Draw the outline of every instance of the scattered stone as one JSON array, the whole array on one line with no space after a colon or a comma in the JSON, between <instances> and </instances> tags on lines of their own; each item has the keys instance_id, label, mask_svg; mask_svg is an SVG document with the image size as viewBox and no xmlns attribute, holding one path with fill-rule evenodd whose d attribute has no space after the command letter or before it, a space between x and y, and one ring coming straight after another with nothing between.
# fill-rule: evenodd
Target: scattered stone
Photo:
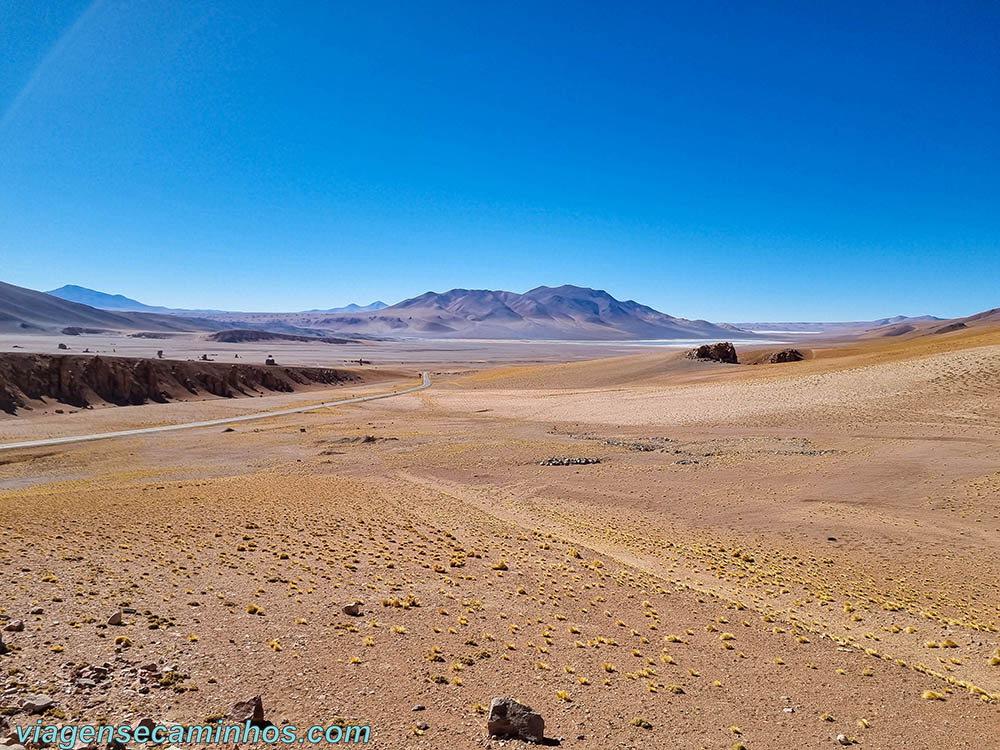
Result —
<instances>
[{"instance_id":1,"label":"scattered stone","mask_svg":"<svg viewBox=\"0 0 1000 750\"><path fill-rule=\"evenodd\" d=\"M362 615L362 607L365 602L358 600L344 606L342 610L347 616L357 617Z\"/></svg>"},{"instance_id":2,"label":"scattered stone","mask_svg":"<svg viewBox=\"0 0 1000 750\"><path fill-rule=\"evenodd\" d=\"M44 610L41 606L36 606L29 611L29 614L34 615L39 615L43 614Z\"/></svg>"},{"instance_id":3,"label":"scattered stone","mask_svg":"<svg viewBox=\"0 0 1000 750\"><path fill-rule=\"evenodd\" d=\"M835 538L832 536L827 538L827 541L834 542L838 541L836 536Z\"/></svg>"},{"instance_id":4,"label":"scattered stone","mask_svg":"<svg viewBox=\"0 0 1000 750\"><path fill-rule=\"evenodd\" d=\"M416 724L417 729L424 731L428 729L429 729L429 725L425 722L421 721Z\"/></svg>"},{"instance_id":5,"label":"scattered stone","mask_svg":"<svg viewBox=\"0 0 1000 750\"><path fill-rule=\"evenodd\" d=\"M836 740L840 745L845 746L849 746L853 743L850 738L843 734L837 734Z\"/></svg>"},{"instance_id":6,"label":"scattered stone","mask_svg":"<svg viewBox=\"0 0 1000 750\"><path fill-rule=\"evenodd\" d=\"M24 625L22 620L18 619L10 622L3 628L4 631L11 632L22 632L24 629Z\"/></svg>"},{"instance_id":7,"label":"scattered stone","mask_svg":"<svg viewBox=\"0 0 1000 750\"><path fill-rule=\"evenodd\" d=\"M538 465L545 466L561 466L598 464L602 462L597 458L577 457L553 457L541 461Z\"/></svg>"},{"instance_id":8,"label":"scattered stone","mask_svg":"<svg viewBox=\"0 0 1000 750\"><path fill-rule=\"evenodd\" d=\"M50 697L43 694L37 694L26 697L22 703L22 709L31 714L37 713L41 713L53 706L56 702Z\"/></svg>"},{"instance_id":9,"label":"scattered stone","mask_svg":"<svg viewBox=\"0 0 1000 750\"><path fill-rule=\"evenodd\" d=\"M804 354L799 350L795 349L786 349L772 354L768 361L771 363L782 363L800 361L804 360L805 358Z\"/></svg>"},{"instance_id":10,"label":"scattered stone","mask_svg":"<svg viewBox=\"0 0 1000 750\"><path fill-rule=\"evenodd\" d=\"M255 725L264 723L264 712L261 695L257 695L247 700L236 703L229 713L228 718L234 722L242 724L248 721Z\"/></svg>"},{"instance_id":11,"label":"scattered stone","mask_svg":"<svg viewBox=\"0 0 1000 750\"><path fill-rule=\"evenodd\" d=\"M411 711L415 712L422 711L426 710L425 706L419 704L414 706L411 710Z\"/></svg>"},{"instance_id":12,"label":"scattered stone","mask_svg":"<svg viewBox=\"0 0 1000 750\"><path fill-rule=\"evenodd\" d=\"M721 342L719 343L702 345L690 351L686 354L686 358L699 360L716 361L725 363L738 364L737 354L734 345L729 342Z\"/></svg>"},{"instance_id":13,"label":"scattered stone","mask_svg":"<svg viewBox=\"0 0 1000 750\"><path fill-rule=\"evenodd\" d=\"M387 437L368 434L362 436L344 437L339 439L323 440L319 441L320 443L339 444L370 444L387 441L399 441L398 437Z\"/></svg>"},{"instance_id":14,"label":"scattered stone","mask_svg":"<svg viewBox=\"0 0 1000 750\"><path fill-rule=\"evenodd\" d=\"M700 460L691 458L685 458L687 459L682 459L675 461L675 464L685 465L692 464L698 464Z\"/></svg>"},{"instance_id":15,"label":"scattered stone","mask_svg":"<svg viewBox=\"0 0 1000 750\"><path fill-rule=\"evenodd\" d=\"M773 452L776 455L794 455L815 456L836 454L842 452L834 449L804 449L802 450L777 450Z\"/></svg>"},{"instance_id":16,"label":"scattered stone","mask_svg":"<svg viewBox=\"0 0 1000 750\"><path fill-rule=\"evenodd\" d=\"M509 698L494 697L491 703L487 721L487 730L490 735L502 738L522 739L529 742L540 743L544 738L544 721L541 715L532 709Z\"/></svg>"},{"instance_id":17,"label":"scattered stone","mask_svg":"<svg viewBox=\"0 0 1000 750\"><path fill-rule=\"evenodd\" d=\"M120 609L108 618L107 624L110 626L118 626L123 624L123 617Z\"/></svg>"},{"instance_id":18,"label":"scattered stone","mask_svg":"<svg viewBox=\"0 0 1000 750\"><path fill-rule=\"evenodd\" d=\"M643 452L650 452L662 450L662 445L630 441L626 441L617 439L605 439L601 441L601 445L622 447L628 450ZM670 442L666 438L663 442Z\"/></svg>"}]
</instances>

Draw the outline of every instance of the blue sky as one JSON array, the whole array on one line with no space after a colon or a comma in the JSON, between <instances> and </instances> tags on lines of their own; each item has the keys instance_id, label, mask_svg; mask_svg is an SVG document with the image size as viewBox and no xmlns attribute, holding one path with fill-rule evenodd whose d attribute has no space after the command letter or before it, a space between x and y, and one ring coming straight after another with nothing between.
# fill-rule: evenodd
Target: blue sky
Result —
<instances>
[{"instance_id":1,"label":"blue sky","mask_svg":"<svg viewBox=\"0 0 1000 750\"><path fill-rule=\"evenodd\" d=\"M0 14L0 279L42 290L73 283L171 306L291 310L400 298L458 286L523 291L539 284L595 286L681 316L725 320L862 319L898 313L959 316L1000 305L1000 8L995 2L761 3L349 3L6 0Z\"/></svg>"}]
</instances>

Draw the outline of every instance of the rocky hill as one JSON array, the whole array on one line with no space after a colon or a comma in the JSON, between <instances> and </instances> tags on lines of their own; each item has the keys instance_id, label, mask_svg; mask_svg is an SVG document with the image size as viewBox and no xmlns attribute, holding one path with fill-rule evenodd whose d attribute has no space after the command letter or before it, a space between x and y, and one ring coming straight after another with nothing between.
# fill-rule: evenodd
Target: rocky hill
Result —
<instances>
[{"instance_id":1,"label":"rocky hill","mask_svg":"<svg viewBox=\"0 0 1000 750\"><path fill-rule=\"evenodd\" d=\"M206 337L209 341L229 343L239 343L277 341L284 341L314 343L345 344L358 343L355 340L323 336L308 336L268 331L241 329L231 329L213 333Z\"/></svg>"},{"instance_id":2,"label":"rocky hill","mask_svg":"<svg viewBox=\"0 0 1000 750\"><path fill-rule=\"evenodd\" d=\"M372 379L385 376L342 369L273 366L74 355L50 355L19 353L0 353L0 411L14 414L55 404L83 408L98 404L129 405L215 397L229 398L258 395L265 392L286 392Z\"/></svg>"}]
</instances>

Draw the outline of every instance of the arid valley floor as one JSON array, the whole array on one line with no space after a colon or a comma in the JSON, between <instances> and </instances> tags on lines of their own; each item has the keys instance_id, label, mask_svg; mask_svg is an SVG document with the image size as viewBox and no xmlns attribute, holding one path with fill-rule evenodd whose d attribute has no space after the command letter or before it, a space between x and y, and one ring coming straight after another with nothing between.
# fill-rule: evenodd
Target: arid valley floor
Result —
<instances>
[{"instance_id":1,"label":"arid valley floor","mask_svg":"<svg viewBox=\"0 0 1000 750\"><path fill-rule=\"evenodd\" d=\"M807 361L770 365L728 365L687 361L675 350L558 363L558 353L519 355L513 348L484 364L466 352L383 356L395 379L252 399L194 401L0 418L0 443L214 418L414 385L422 368L431 371L432 388L394 398L236 425L0 453L0 619L24 621L21 632L3 632L4 706L42 692L56 700L49 716L67 722L113 720L197 723L225 715L236 702L259 694L273 723L370 723L375 748L500 747L486 735L484 710L493 696L512 696L543 714L547 735L566 748L818 748L838 746L838 734L862 748L996 748L1000 737L1000 329L988 328L906 340L884 339L816 347ZM589 465L540 465L546 458L599 458ZM104 679L80 681L83 665L106 665ZM350 617L341 608L359 599L362 615ZM123 625L105 624L123 606Z\"/></svg>"}]
</instances>

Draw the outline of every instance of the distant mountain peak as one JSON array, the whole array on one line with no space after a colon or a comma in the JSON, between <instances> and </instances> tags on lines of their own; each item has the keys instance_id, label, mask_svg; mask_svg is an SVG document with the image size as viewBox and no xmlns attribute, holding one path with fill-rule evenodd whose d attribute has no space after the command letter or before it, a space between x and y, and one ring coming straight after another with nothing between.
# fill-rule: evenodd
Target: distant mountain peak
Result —
<instances>
[{"instance_id":1,"label":"distant mountain peak","mask_svg":"<svg viewBox=\"0 0 1000 750\"><path fill-rule=\"evenodd\" d=\"M110 310L135 311L162 311L166 308L161 308L150 306L120 294L110 294L77 285L68 284L45 293L67 301L88 305L99 309Z\"/></svg>"},{"instance_id":2,"label":"distant mountain peak","mask_svg":"<svg viewBox=\"0 0 1000 750\"><path fill-rule=\"evenodd\" d=\"M763 333L768 332L783 333L817 333L856 329L862 330L886 327L902 323L908 324L940 321L944 319L930 315L912 316L897 315L889 317L865 321L828 321L740 322L732 324L742 330L749 330Z\"/></svg>"},{"instance_id":3,"label":"distant mountain peak","mask_svg":"<svg viewBox=\"0 0 1000 750\"><path fill-rule=\"evenodd\" d=\"M220 310L195 310L148 305L120 294L112 294L72 284L68 284L45 293L67 301L88 305L102 310L152 312L185 315L227 312ZM383 301L376 301L366 305L359 305L354 303L341 307L319 310L309 310L308 313L319 313L364 312L380 310L388 306Z\"/></svg>"},{"instance_id":4,"label":"distant mountain peak","mask_svg":"<svg viewBox=\"0 0 1000 750\"><path fill-rule=\"evenodd\" d=\"M366 305L359 305L355 303L350 303L344 306L325 309L313 309L304 312L315 313L327 313L358 312L377 311L389 306L380 299Z\"/></svg>"},{"instance_id":5,"label":"distant mountain peak","mask_svg":"<svg viewBox=\"0 0 1000 750\"><path fill-rule=\"evenodd\" d=\"M0 331L11 332L21 332L56 331L74 327L99 330L190 331L215 330L218 326L210 321L193 318L119 309L111 310L65 298L55 294L41 292L0 282ZM60 290L70 295L93 292L80 286L75 289L65 287Z\"/></svg>"}]
</instances>

